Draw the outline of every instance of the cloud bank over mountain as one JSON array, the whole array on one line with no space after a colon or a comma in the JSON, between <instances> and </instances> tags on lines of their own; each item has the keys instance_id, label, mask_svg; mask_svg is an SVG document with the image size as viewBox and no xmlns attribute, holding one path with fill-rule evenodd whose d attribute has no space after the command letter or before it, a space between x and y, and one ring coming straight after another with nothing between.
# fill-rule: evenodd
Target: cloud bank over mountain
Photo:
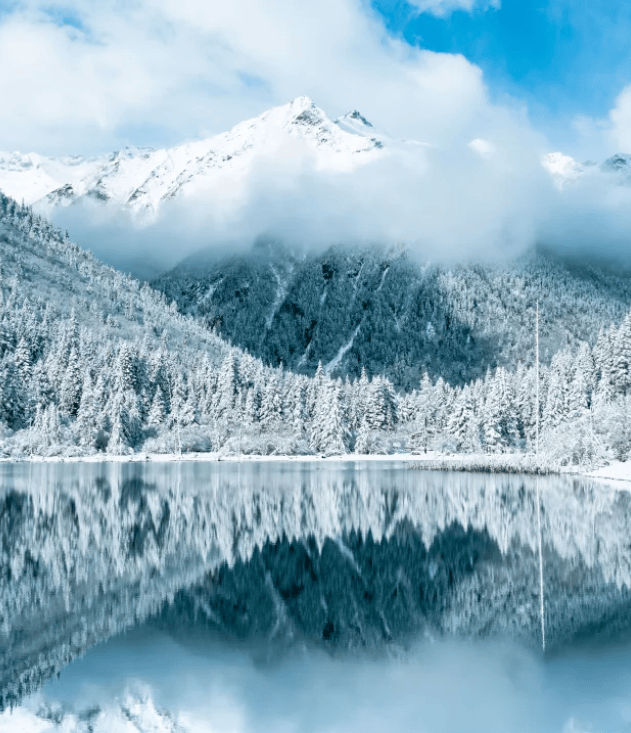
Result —
<instances>
[{"instance_id":1,"label":"cloud bank over mountain","mask_svg":"<svg viewBox=\"0 0 631 733\"><path fill-rule=\"evenodd\" d=\"M149 257L149 271L170 266L202 246L231 251L249 246L261 237L318 250L334 244L405 246L425 259L448 262L472 258L508 258L533 243L535 210L543 210L555 188L553 179L542 167L532 145L523 144L523 130L510 122L496 128L492 143L482 138L442 146L411 140L397 140L381 132L356 110L334 122L307 97L300 97L289 104L275 108L212 139L164 150L126 150L96 159L56 159L33 155L0 155L0 188L41 208L81 241L89 242L95 252L118 265L138 271L133 261Z\"/></svg>"}]
</instances>

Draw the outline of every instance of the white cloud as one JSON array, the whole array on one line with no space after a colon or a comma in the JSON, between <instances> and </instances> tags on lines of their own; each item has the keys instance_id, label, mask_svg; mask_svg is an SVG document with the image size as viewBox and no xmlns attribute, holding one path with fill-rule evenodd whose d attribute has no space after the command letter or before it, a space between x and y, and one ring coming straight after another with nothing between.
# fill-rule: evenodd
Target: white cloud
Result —
<instances>
[{"instance_id":1,"label":"white cloud","mask_svg":"<svg viewBox=\"0 0 631 733\"><path fill-rule=\"evenodd\" d=\"M106 150L126 143L166 145L215 133L268 107L306 93L333 116L356 107L392 135L446 143L453 138L481 136L495 111L488 101L480 69L459 55L439 54L412 47L388 35L380 21L362 0L319 0L310 4L294 0L141 0L127 4L119 0L48 2L28 0L0 18L0 97L4 111L0 118L0 148L58 153ZM70 17L72 24L63 25L62 17Z\"/></svg>"},{"instance_id":2,"label":"white cloud","mask_svg":"<svg viewBox=\"0 0 631 733\"><path fill-rule=\"evenodd\" d=\"M476 11L485 12L491 9L499 9L501 6L501 0L409 0L410 4L416 8L422 13L427 13L442 18L450 16L454 11L464 11L470 13Z\"/></svg>"},{"instance_id":3,"label":"white cloud","mask_svg":"<svg viewBox=\"0 0 631 733\"><path fill-rule=\"evenodd\" d=\"M609 137L614 146L616 151L625 152L631 151L631 85L625 86L616 99L614 106L609 113L609 119L611 126L609 133Z\"/></svg>"},{"instance_id":4,"label":"white cloud","mask_svg":"<svg viewBox=\"0 0 631 733\"><path fill-rule=\"evenodd\" d=\"M623 87L614 100L612 108L604 115L597 117L581 114L576 115L571 121L571 129L574 134L569 149L565 149L564 153L569 153L580 161L586 161L599 162L616 153L631 153L631 84Z\"/></svg>"}]
</instances>

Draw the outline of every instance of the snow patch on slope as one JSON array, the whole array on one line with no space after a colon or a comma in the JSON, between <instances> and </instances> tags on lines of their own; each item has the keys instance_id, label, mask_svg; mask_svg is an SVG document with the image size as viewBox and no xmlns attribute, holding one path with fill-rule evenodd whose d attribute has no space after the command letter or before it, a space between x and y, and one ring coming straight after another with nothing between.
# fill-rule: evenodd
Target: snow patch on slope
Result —
<instances>
[{"instance_id":1,"label":"snow patch on slope","mask_svg":"<svg viewBox=\"0 0 631 733\"><path fill-rule=\"evenodd\" d=\"M324 372L327 374L331 374L340 364L346 353L351 349L358 334L361 328L361 324L356 328L348 342L341 347L336 355L324 368Z\"/></svg>"}]
</instances>

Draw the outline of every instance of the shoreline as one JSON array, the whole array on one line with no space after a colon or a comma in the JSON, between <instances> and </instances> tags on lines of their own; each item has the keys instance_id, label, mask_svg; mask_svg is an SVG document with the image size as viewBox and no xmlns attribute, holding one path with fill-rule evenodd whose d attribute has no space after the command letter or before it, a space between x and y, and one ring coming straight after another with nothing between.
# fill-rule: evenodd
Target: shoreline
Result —
<instances>
[{"instance_id":1,"label":"shoreline","mask_svg":"<svg viewBox=\"0 0 631 733\"><path fill-rule=\"evenodd\" d=\"M303 455L223 455L216 453L196 453L168 454L140 452L128 455L96 454L85 456L42 456L0 457L0 464L49 464L70 463L74 464L115 463L149 463L153 464L196 463L334 463L367 463L400 462L408 465L409 470L449 471L479 473L543 475L573 475L605 482L631 485L631 462L613 461L609 465L597 468L573 466L548 468L535 463L534 457L522 454L445 454L433 451L427 453L361 454L347 454L335 456Z\"/></svg>"},{"instance_id":2,"label":"shoreline","mask_svg":"<svg viewBox=\"0 0 631 733\"><path fill-rule=\"evenodd\" d=\"M429 461L435 460L440 455L433 452L422 454L403 453L366 455L362 454L347 454L332 456L306 455L223 455L216 453L198 453L166 454L137 452L129 455L95 454L84 456L45 456L1 457L0 463L151 463L204 462L212 463L225 462L235 463L276 462L340 462Z\"/></svg>"}]
</instances>

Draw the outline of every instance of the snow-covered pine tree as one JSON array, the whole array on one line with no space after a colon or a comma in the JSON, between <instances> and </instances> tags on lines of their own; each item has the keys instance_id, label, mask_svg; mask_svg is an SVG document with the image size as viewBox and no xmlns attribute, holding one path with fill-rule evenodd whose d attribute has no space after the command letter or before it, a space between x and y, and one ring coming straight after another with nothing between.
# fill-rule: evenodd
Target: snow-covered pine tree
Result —
<instances>
[{"instance_id":1,"label":"snow-covered pine tree","mask_svg":"<svg viewBox=\"0 0 631 733\"><path fill-rule=\"evenodd\" d=\"M549 370L547 384L547 397L543 411L542 422L542 427L544 431L549 431L559 425L567 414L567 392L568 390L563 361L557 354L553 359Z\"/></svg>"},{"instance_id":2,"label":"snow-covered pine tree","mask_svg":"<svg viewBox=\"0 0 631 733\"><path fill-rule=\"evenodd\" d=\"M31 351L26 339L22 336L18 344L14 354L14 359L15 365L22 380L25 384L29 382L32 374L32 364Z\"/></svg>"},{"instance_id":3,"label":"snow-covered pine tree","mask_svg":"<svg viewBox=\"0 0 631 733\"><path fill-rule=\"evenodd\" d=\"M100 426L99 422L101 407L98 400L97 391L90 375L89 370L86 370L83 376L81 391L80 404L77 413L76 421L74 425L74 430L78 444L84 447L92 449L95 447L95 439Z\"/></svg>"},{"instance_id":4,"label":"snow-covered pine tree","mask_svg":"<svg viewBox=\"0 0 631 733\"><path fill-rule=\"evenodd\" d=\"M346 450L344 439L344 429L342 424L339 397L339 385L334 381L327 378L323 378L322 388L318 396L311 431L311 445L316 451L325 456L345 454Z\"/></svg>"},{"instance_id":5,"label":"snow-covered pine tree","mask_svg":"<svg viewBox=\"0 0 631 733\"><path fill-rule=\"evenodd\" d=\"M612 382L615 390L625 395L631 387L631 310L626 316L617 331L613 343L612 355L611 376Z\"/></svg>"},{"instance_id":6,"label":"snow-covered pine tree","mask_svg":"<svg viewBox=\"0 0 631 733\"><path fill-rule=\"evenodd\" d=\"M306 398L306 408L308 421L315 419L316 407L321 393L324 389L325 377L321 362L319 362L315 373L307 388Z\"/></svg>"},{"instance_id":7,"label":"snow-covered pine tree","mask_svg":"<svg viewBox=\"0 0 631 733\"><path fill-rule=\"evenodd\" d=\"M493 378L489 374L486 379L487 385L487 390L482 411L482 425L484 448L487 452L501 452L504 443L502 433L503 405L502 382L498 379L496 374Z\"/></svg>"},{"instance_id":8,"label":"snow-covered pine tree","mask_svg":"<svg viewBox=\"0 0 631 733\"><path fill-rule=\"evenodd\" d=\"M0 419L10 427L16 429L25 426L28 422L29 418L26 412L26 396L23 383L17 370L11 354L7 354L0 364Z\"/></svg>"},{"instance_id":9,"label":"snow-covered pine tree","mask_svg":"<svg viewBox=\"0 0 631 733\"><path fill-rule=\"evenodd\" d=\"M264 429L268 429L272 425L278 423L282 418L283 394L282 376L279 370L275 370L265 384L262 391L261 404L259 415L261 425Z\"/></svg>"},{"instance_id":10,"label":"snow-covered pine tree","mask_svg":"<svg viewBox=\"0 0 631 733\"><path fill-rule=\"evenodd\" d=\"M370 454L370 443L371 433L367 418L364 415L360 424L355 443L354 452L361 455Z\"/></svg>"},{"instance_id":11,"label":"snow-covered pine tree","mask_svg":"<svg viewBox=\"0 0 631 733\"><path fill-rule=\"evenodd\" d=\"M81 389L82 383L81 366L79 358L75 349L73 348L70 353L67 366L64 373L60 388L59 399L59 405L60 413L66 416L75 417L81 401Z\"/></svg>"},{"instance_id":12,"label":"snow-covered pine tree","mask_svg":"<svg viewBox=\"0 0 631 733\"><path fill-rule=\"evenodd\" d=\"M164 398L161 387L158 383L151 405L148 416L148 424L154 427L159 428L163 426L165 422L166 410Z\"/></svg>"},{"instance_id":13,"label":"snow-covered pine tree","mask_svg":"<svg viewBox=\"0 0 631 733\"><path fill-rule=\"evenodd\" d=\"M236 355L234 349L229 349L223 359L220 371L219 371L216 396L216 410L218 418L223 419L228 419L235 404L235 400L237 392L238 379Z\"/></svg>"}]
</instances>

